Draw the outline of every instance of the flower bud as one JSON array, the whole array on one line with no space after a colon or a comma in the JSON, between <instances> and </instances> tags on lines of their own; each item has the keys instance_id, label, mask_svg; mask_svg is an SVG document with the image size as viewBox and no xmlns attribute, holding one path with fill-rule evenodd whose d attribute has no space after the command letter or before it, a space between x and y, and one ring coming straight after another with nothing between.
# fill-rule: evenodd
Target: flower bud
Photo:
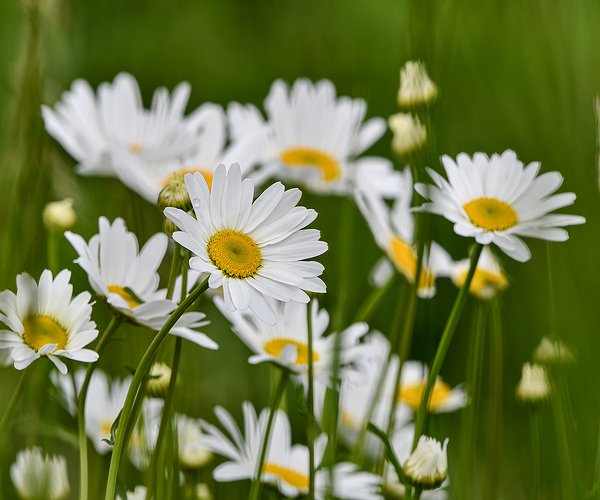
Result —
<instances>
[{"instance_id":1,"label":"flower bud","mask_svg":"<svg viewBox=\"0 0 600 500\"><path fill-rule=\"evenodd\" d=\"M547 365L565 364L573 361L575 356L571 350L563 343L559 340L552 340L547 337L543 337L539 344L535 349L533 354L533 358L536 363Z\"/></svg>"},{"instance_id":2,"label":"flower bud","mask_svg":"<svg viewBox=\"0 0 600 500\"><path fill-rule=\"evenodd\" d=\"M62 233L72 228L76 221L76 214L73 208L73 200L67 197L63 200L48 203L44 208L42 217L44 225L49 232Z\"/></svg>"},{"instance_id":3,"label":"flower bud","mask_svg":"<svg viewBox=\"0 0 600 500\"><path fill-rule=\"evenodd\" d=\"M177 421L178 433L179 459L181 468L187 470L194 470L203 468L212 460L213 456L212 452L203 445L203 434L197 422L188 417L180 416Z\"/></svg>"},{"instance_id":4,"label":"flower bud","mask_svg":"<svg viewBox=\"0 0 600 500\"><path fill-rule=\"evenodd\" d=\"M167 183L159 194L158 201L158 205L163 212L166 207L174 207L186 211L191 210L192 208L191 202L188 194L183 175L175 172L169 179Z\"/></svg>"},{"instance_id":5,"label":"flower bud","mask_svg":"<svg viewBox=\"0 0 600 500\"><path fill-rule=\"evenodd\" d=\"M522 377L517 386L516 391L516 396L521 402L529 404L538 404L544 401L549 397L550 391L550 386L546 369L542 366L535 364L525 363L522 369Z\"/></svg>"},{"instance_id":6,"label":"flower bud","mask_svg":"<svg viewBox=\"0 0 600 500\"><path fill-rule=\"evenodd\" d=\"M152 397L164 397L167 393L171 378L171 371L170 367L163 363L157 362L152 365L149 374L149 379L146 386L147 393Z\"/></svg>"},{"instance_id":7,"label":"flower bud","mask_svg":"<svg viewBox=\"0 0 600 500\"><path fill-rule=\"evenodd\" d=\"M410 108L421 105L428 104L434 101L438 94L438 88L430 79L422 62L418 61L407 61L400 71L400 86L397 98L400 107Z\"/></svg>"},{"instance_id":8,"label":"flower bud","mask_svg":"<svg viewBox=\"0 0 600 500\"><path fill-rule=\"evenodd\" d=\"M421 436L415 449L404 463L403 468L404 473L407 480L413 486L424 489L435 489L442 485L447 477L447 450L448 438L444 441L443 445L435 439L427 436Z\"/></svg>"},{"instance_id":9,"label":"flower bud","mask_svg":"<svg viewBox=\"0 0 600 500\"><path fill-rule=\"evenodd\" d=\"M199 500L213 500L213 497L207 484L203 483L199 483L196 487L196 499Z\"/></svg>"},{"instance_id":10,"label":"flower bud","mask_svg":"<svg viewBox=\"0 0 600 500\"><path fill-rule=\"evenodd\" d=\"M398 113L391 116L388 121L389 127L393 133L392 146L394 153L401 157L407 156L420 149L425 145L427 136L426 127L420 123L419 119L409 113Z\"/></svg>"}]
</instances>

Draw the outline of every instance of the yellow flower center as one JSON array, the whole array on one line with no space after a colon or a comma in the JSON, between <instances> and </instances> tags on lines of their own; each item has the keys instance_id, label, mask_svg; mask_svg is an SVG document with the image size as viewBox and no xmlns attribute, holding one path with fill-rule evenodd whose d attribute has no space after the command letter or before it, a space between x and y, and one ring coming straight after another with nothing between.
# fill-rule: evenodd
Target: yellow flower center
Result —
<instances>
[{"instance_id":1,"label":"yellow flower center","mask_svg":"<svg viewBox=\"0 0 600 500\"><path fill-rule=\"evenodd\" d=\"M276 338L268 341L263 347L267 353L275 357L280 357L286 346L291 345L295 346L297 350L297 356L295 362L296 365L308 365L308 345L292 339L284 338ZM313 363L316 363L320 359L318 354L313 348L312 358L313 356Z\"/></svg>"},{"instance_id":2,"label":"yellow flower center","mask_svg":"<svg viewBox=\"0 0 600 500\"><path fill-rule=\"evenodd\" d=\"M213 172L200 168L188 167L186 168L182 168L170 174L163 180L162 184L163 188L170 184L171 181L175 179L183 182L185 174L198 172L202 174L206 181L210 190L212 186Z\"/></svg>"},{"instance_id":3,"label":"yellow flower center","mask_svg":"<svg viewBox=\"0 0 600 500\"><path fill-rule=\"evenodd\" d=\"M101 423L101 434L103 438L109 439L111 434L112 424L113 423L107 420L102 420Z\"/></svg>"},{"instance_id":4,"label":"yellow flower center","mask_svg":"<svg viewBox=\"0 0 600 500\"><path fill-rule=\"evenodd\" d=\"M406 277L409 282L414 283L418 259L417 255L412 246L403 240L397 237L392 237L390 241L391 253L392 260L396 268ZM435 278L430 269L423 268L420 275L419 284L419 290L425 290L433 288Z\"/></svg>"},{"instance_id":5,"label":"yellow flower center","mask_svg":"<svg viewBox=\"0 0 600 500\"><path fill-rule=\"evenodd\" d=\"M135 154L140 153L142 150L143 149L141 144L137 143L130 143L128 146L128 151Z\"/></svg>"},{"instance_id":6,"label":"yellow flower center","mask_svg":"<svg viewBox=\"0 0 600 500\"><path fill-rule=\"evenodd\" d=\"M109 292L116 294L123 298L131 309L134 309L140 305L141 305L141 301L123 287L116 285L110 285L107 287Z\"/></svg>"},{"instance_id":7,"label":"yellow flower center","mask_svg":"<svg viewBox=\"0 0 600 500\"><path fill-rule=\"evenodd\" d=\"M24 330L23 335L23 339L26 344L37 352L39 349L48 344L57 344L57 349L64 349L68 340L66 329L53 319L47 316L40 315L30 317L23 321Z\"/></svg>"},{"instance_id":8,"label":"yellow flower center","mask_svg":"<svg viewBox=\"0 0 600 500\"><path fill-rule=\"evenodd\" d=\"M511 205L495 198L481 197L466 203L463 207L472 223L477 226L490 231L500 231L505 230L517 224L518 220L517 214Z\"/></svg>"},{"instance_id":9,"label":"yellow flower center","mask_svg":"<svg viewBox=\"0 0 600 500\"><path fill-rule=\"evenodd\" d=\"M419 408L426 384L424 380L423 382L402 385L399 391L398 400L406 404L415 410ZM445 382L438 380L435 383L429 399L429 409L434 411L443 408L451 393L451 389Z\"/></svg>"},{"instance_id":10,"label":"yellow flower center","mask_svg":"<svg viewBox=\"0 0 600 500\"><path fill-rule=\"evenodd\" d=\"M475 273L472 280L469 291L476 296L486 298L491 294L505 289L508 285L508 281L506 277L503 273L496 273L483 269L476 269ZM456 277L455 282L456 286L461 288L464 284L469 270L465 270Z\"/></svg>"},{"instance_id":11,"label":"yellow flower center","mask_svg":"<svg viewBox=\"0 0 600 500\"><path fill-rule=\"evenodd\" d=\"M268 462L264 466L263 473L274 475L281 479L288 484L302 491L308 490L309 486L309 477L305 474L292 469Z\"/></svg>"},{"instance_id":12,"label":"yellow flower center","mask_svg":"<svg viewBox=\"0 0 600 500\"><path fill-rule=\"evenodd\" d=\"M253 276L260 267L262 260L262 255L260 249L254 240L249 236L242 232L234 230L221 230L212 236L208 243L207 249L208 255L214 265L224 273L228 277L241 279Z\"/></svg>"},{"instance_id":13,"label":"yellow flower center","mask_svg":"<svg viewBox=\"0 0 600 500\"><path fill-rule=\"evenodd\" d=\"M331 182L337 180L341 177L341 167L339 162L332 156L322 151L311 148L298 147L288 149L282 152L280 156L282 162L288 167L294 168L301 167L311 167L319 169L322 181Z\"/></svg>"},{"instance_id":14,"label":"yellow flower center","mask_svg":"<svg viewBox=\"0 0 600 500\"><path fill-rule=\"evenodd\" d=\"M357 417L356 419L353 414L347 411L342 409L341 412L341 422L343 426L352 428L356 428L360 427Z\"/></svg>"}]
</instances>

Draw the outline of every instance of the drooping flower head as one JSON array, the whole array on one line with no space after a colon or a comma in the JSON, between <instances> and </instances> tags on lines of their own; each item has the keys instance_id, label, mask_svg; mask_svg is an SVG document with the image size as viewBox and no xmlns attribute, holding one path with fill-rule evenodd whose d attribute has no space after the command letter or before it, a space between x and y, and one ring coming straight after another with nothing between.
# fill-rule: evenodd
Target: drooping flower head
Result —
<instances>
[{"instance_id":1,"label":"drooping flower head","mask_svg":"<svg viewBox=\"0 0 600 500\"><path fill-rule=\"evenodd\" d=\"M397 98L399 106L410 108L416 106L428 104L435 100L438 94L438 89L434 82L432 82L427 73L424 63L420 61L407 61L400 71L400 85Z\"/></svg>"},{"instance_id":2,"label":"drooping flower head","mask_svg":"<svg viewBox=\"0 0 600 500\"><path fill-rule=\"evenodd\" d=\"M44 208L42 217L44 225L47 231L57 233L61 233L72 228L76 221L76 214L73 208L73 201L70 197L65 199L48 203Z\"/></svg>"},{"instance_id":3,"label":"drooping flower head","mask_svg":"<svg viewBox=\"0 0 600 500\"><path fill-rule=\"evenodd\" d=\"M551 389L547 371L543 366L532 363L524 363L522 370L522 377L519 382L516 389L516 397L522 402L528 404L538 404L543 402L548 399Z\"/></svg>"},{"instance_id":4,"label":"drooping flower head","mask_svg":"<svg viewBox=\"0 0 600 500\"><path fill-rule=\"evenodd\" d=\"M67 367L60 357L86 362L95 362L98 358L97 352L84 348L98 336L96 325L91 319L92 308L90 293L83 292L73 298L73 288L70 282L71 272L63 269L54 279L50 270L44 270L38 283L29 275L24 273L17 276L17 293L7 290L0 293L0 322L8 327L0 332L0 349L9 349L16 369L23 370L39 357L46 356L54 363L61 373L67 373Z\"/></svg>"},{"instance_id":5,"label":"drooping flower head","mask_svg":"<svg viewBox=\"0 0 600 500\"><path fill-rule=\"evenodd\" d=\"M535 362L544 365L548 365L565 364L574 361L575 357L574 353L565 343L558 339L554 339L544 336L536 347L533 354L533 358Z\"/></svg>"},{"instance_id":6,"label":"drooping flower head","mask_svg":"<svg viewBox=\"0 0 600 500\"><path fill-rule=\"evenodd\" d=\"M115 176L120 167L118 156L123 150L136 155L145 162L168 161L192 151L195 146L198 131L197 116L193 114L186 118L184 113L191 90L188 83L180 83L171 94L164 88L156 89L150 110L144 108L139 87L134 77L126 73L119 73L111 83L101 83L96 94L85 80L76 80L69 91L65 92L53 109L42 105L42 114L47 131L61 144L78 163L78 173L85 175L108 175Z\"/></svg>"},{"instance_id":7,"label":"drooping flower head","mask_svg":"<svg viewBox=\"0 0 600 500\"><path fill-rule=\"evenodd\" d=\"M398 113L391 116L388 121L389 127L393 133L392 148L395 154L402 158L404 158L419 150L425 145L427 137L426 127L420 123L419 118L409 113Z\"/></svg>"},{"instance_id":8,"label":"drooping flower head","mask_svg":"<svg viewBox=\"0 0 600 500\"><path fill-rule=\"evenodd\" d=\"M481 244L495 244L510 257L522 262L529 260L530 251L520 237L530 237L554 241L566 241L569 233L562 227L586 222L582 216L551 214L554 210L573 204L576 197L573 193L552 194L562 185L563 177L557 172L550 172L537 176L541 164L534 162L525 167L513 151L508 150L500 155L495 154L490 157L482 153L477 153L472 157L461 153L455 161L446 155L441 158L448 180L429 168L428 171L436 186L421 184L415 186L417 192L430 201L422 206L423 210L441 215L454 223L454 231L461 236L471 237Z\"/></svg>"},{"instance_id":9,"label":"drooping flower head","mask_svg":"<svg viewBox=\"0 0 600 500\"><path fill-rule=\"evenodd\" d=\"M13 483L20 497L24 500L37 500L41 499L54 500L60 500L66 498L70 491L70 487L67 472L67 464L64 456L52 456L43 454L41 448L35 447L20 452L10 469L10 475Z\"/></svg>"},{"instance_id":10,"label":"drooping flower head","mask_svg":"<svg viewBox=\"0 0 600 500\"><path fill-rule=\"evenodd\" d=\"M175 420L177 429L178 441L178 455L180 466L186 470L195 470L203 468L212 460L213 456L212 452L203 444L203 435L200 424L198 421L184 415L177 415Z\"/></svg>"},{"instance_id":11,"label":"drooping flower head","mask_svg":"<svg viewBox=\"0 0 600 500\"><path fill-rule=\"evenodd\" d=\"M64 234L79 255L75 262L86 272L92 289L114 309L131 321L158 331L177 306L177 301L166 299L166 289L159 288L160 280L158 271L167 250L168 238L164 233L158 233L150 238L140 251L136 235L128 231L124 221L118 217L112 224L104 217L99 217L99 233L95 235L87 242L79 235L69 232ZM178 321L170 333L191 341L205 348L216 349L218 345L204 334L194 329L208 324L202 312L186 312ZM187 282L191 285L200 277L196 274ZM181 290L177 290L173 297L179 298Z\"/></svg>"},{"instance_id":12,"label":"drooping flower head","mask_svg":"<svg viewBox=\"0 0 600 500\"><path fill-rule=\"evenodd\" d=\"M281 80L275 81L265 101L267 122L253 105L243 106L236 103L230 105L228 112L234 139L242 139L251 136L264 136L264 147L261 161L265 175L272 175L297 182L314 192L345 194L362 187L359 183L372 183L382 189L386 196L391 196L395 187L396 179L392 164L383 158L375 157L357 158L385 133L385 121L379 117L364 122L367 106L364 100L337 96L333 83L324 79L315 84L305 79L297 79L290 88Z\"/></svg>"},{"instance_id":13,"label":"drooping flower head","mask_svg":"<svg viewBox=\"0 0 600 500\"><path fill-rule=\"evenodd\" d=\"M228 310L250 310L268 324L275 324L277 315L267 297L283 302L294 301L307 303L309 299L305 291L324 292L325 286L320 277L324 267L318 262L304 260L320 255L327 250L327 244L319 240L319 230L305 229L317 216L316 211L297 206L301 193L298 189L285 190L281 183L272 184L253 202L254 189L252 179L242 179L239 166L234 164L227 170L223 164L217 168L210 188L201 173L187 174L185 180L196 218L179 209L167 208L164 214L181 230L172 234L175 241L192 252L190 268L209 275L209 287L214 288L223 287L224 304Z\"/></svg>"}]
</instances>

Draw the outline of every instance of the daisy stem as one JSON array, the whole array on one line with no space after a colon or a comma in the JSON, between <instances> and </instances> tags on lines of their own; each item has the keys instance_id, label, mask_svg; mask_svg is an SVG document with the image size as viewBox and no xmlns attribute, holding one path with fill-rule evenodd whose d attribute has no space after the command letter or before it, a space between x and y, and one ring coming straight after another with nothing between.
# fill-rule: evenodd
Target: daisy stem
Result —
<instances>
[{"instance_id":1,"label":"daisy stem","mask_svg":"<svg viewBox=\"0 0 600 500\"><path fill-rule=\"evenodd\" d=\"M338 299L336 304L335 313L332 319L332 330L337 332L341 330L344 325L345 315L350 296L351 284L348 279L352 274L351 270L352 266L352 250L354 246L352 243L354 220L355 220L355 205L352 197L345 197L342 199L343 205L341 215L341 223L339 229L340 252L338 269L339 273L338 277L339 283Z\"/></svg>"},{"instance_id":2,"label":"daisy stem","mask_svg":"<svg viewBox=\"0 0 600 500\"><path fill-rule=\"evenodd\" d=\"M313 348L312 305L308 303L307 313L308 372L307 408L308 412L307 435L307 444L309 452L309 489L308 500L314 500L315 494L315 451L314 444L316 431L316 427L314 411L314 371ZM337 370L337 366L339 363L339 340L342 334L338 331L335 341L336 346L334 358L334 374ZM335 419L331 425L337 429L337 411L334 411ZM333 475L333 464L331 464L330 470ZM337 383L337 379L335 379L333 384ZM336 450L332 447L334 455ZM335 446L334 442L331 446ZM333 483L331 487L333 490Z\"/></svg>"},{"instance_id":3,"label":"daisy stem","mask_svg":"<svg viewBox=\"0 0 600 500\"><path fill-rule=\"evenodd\" d=\"M84 500L88 498L88 493L89 489L88 482L88 446L85 425L85 404L88 390L92 375L98 363L90 363L86 370L85 375L77 401L77 412L78 434L80 466L80 492L79 496L80 500ZM101 355L110 338L122 322L122 316L115 313L100 338L95 348L96 352Z\"/></svg>"},{"instance_id":4,"label":"daisy stem","mask_svg":"<svg viewBox=\"0 0 600 500\"><path fill-rule=\"evenodd\" d=\"M164 477L164 471L160 471L158 466L165 437L170 428L170 423L172 416L175 391L178 369L181 357L182 339L180 336L175 339L175 345L171 370L171 376L165 399L160 424L159 431L149 467L149 482L147 490L146 499L149 500L153 498L159 479L162 481ZM180 302L184 299L187 289L187 260L185 257L186 251L177 245L174 250L174 254L179 254L181 258L181 273L182 277Z\"/></svg>"},{"instance_id":5,"label":"daisy stem","mask_svg":"<svg viewBox=\"0 0 600 500\"><path fill-rule=\"evenodd\" d=\"M386 433L370 422L369 422L367 426L368 431L374 434L381 440L385 447L386 453L388 459L392 465L396 473L399 482L404 484L406 480L403 471L402 467L398 458L395 452L388 436Z\"/></svg>"},{"instance_id":6,"label":"daisy stem","mask_svg":"<svg viewBox=\"0 0 600 500\"><path fill-rule=\"evenodd\" d=\"M175 244L172 257L167 288L166 298L170 301L173 297L174 289L180 266L180 261L182 257L182 252L179 251L179 245ZM182 287L182 292L186 289Z\"/></svg>"},{"instance_id":7,"label":"daisy stem","mask_svg":"<svg viewBox=\"0 0 600 500\"><path fill-rule=\"evenodd\" d=\"M133 376L121 414L119 426L123 431L117 430L115 442L111 458L105 500L114 500L116 493L116 485L120 462L128 440L126 430L132 415L133 407L140 388L146 378L151 365L162 343L169 332L184 313L208 288L208 279L205 279L193 289L190 293L178 306L169 317L163 326L154 338L142 358Z\"/></svg>"},{"instance_id":8,"label":"daisy stem","mask_svg":"<svg viewBox=\"0 0 600 500\"><path fill-rule=\"evenodd\" d=\"M426 386L416 415L415 426L415 431L412 449L415 449L420 437L424 432L427 418L429 402L433 387L442 367L448 350L455 332L467 298L472 280L483 248L483 244L476 244L471 254L469 270L464 284L458 294L444 329L432 364L429 372Z\"/></svg>"},{"instance_id":9,"label":"daisy stem","mask_svg":"<svg viewBox=\"0 0 600 500\"><path fill-rule=\"evenodd\" d=\"M540 466L541 450L541 440L540 436L541 432L539 415L537 409L533 408L531 411L530 416L532 451L532 499L536 499L540 498L541 470Z\"/></svg>"},{"instance_id":10,"label":"daisy stem","mask_svg":"<svg viewBox=\"0 0 600 500\"><path fill-rule=\"evenodd\" d=\"M47 236L47 260L49 269L51 270L53 274L57 273L59 269L58 256L58 244L57 233L54 231L48 231Z\"/></svg>"},{"instance_id":11,"label":"daisy stem","mask_svg":"<svg viewBox=\"0 0 600 500\"><path fill-rule=\"evenodd\" d=\"M0 440L3 440L4 436L6 436L7 427L12 419L12 416L16 408L21 395L23 386L27 371L21 371L17 385L0 421Z\"/></svg>"},{"instance_id":12,"label":"daisy stem","mask_svg":"<svg viewBox=\"0 0 600 500\"><path fill-rule=\"evenodd\" d=\"M288 370L281 369L278 383L274 391L272 391L269 406L270 410L263 440L261 446L258 464L257 463L256 475L252 483L249 495L249 500L258 500L261 498L262 480L262 476L266 458L273 423L276 412L279 407L289 376Z\"/></svg>"},{"instance_id":13,"label":"daisy stem","mask_svg":"<svg viewBox=\"0 0 600 500\"><path fill-rule=\"evenodd\" d=\"M374 312L381 301L392 287L398 277L398 273L394 272L388 281L383 286L374 288L369 295L361 305L356 314L353 322L368 322Z\"/></svg>"}]
</instances>

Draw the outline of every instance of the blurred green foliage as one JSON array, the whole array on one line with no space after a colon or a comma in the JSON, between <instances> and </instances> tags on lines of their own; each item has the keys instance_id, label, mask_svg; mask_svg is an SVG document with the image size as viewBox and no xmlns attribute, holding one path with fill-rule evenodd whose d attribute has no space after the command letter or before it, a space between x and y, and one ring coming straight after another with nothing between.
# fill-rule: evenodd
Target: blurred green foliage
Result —
<instances>
[{"instance_id":1,"label":"blurred green foliage","mask_svg":"<svg viewBox=\"0 0 600 500\"><path fill-rule=\"evenodd\" d=\"M600 3L592 1L525 0L521 2L450 0L333 0L325 1L235 0L116 0L88 1L42 0L41 38L34 68L25 66L28 7L37 0L3 0L0 4L0 105L1 121L0 246L0 289L14 288L15 273L26 271L37 277L46 264L41 209L48 200L73 196L79 219L75 230L87 238L96 232L98 215L123 216L143 241L162 226L158 211L113 180L76 177L71 159L40 130L37 90L43 92L43 102L53 103L75 78L85 78L95 86L123 70L135 74L148 101L154 87L189 81L193 88L189 110L208 100L226 105L230 101L261 103L274 79L330 78L340 94L366 98L370 116L388 116L394 112L399 68L406 59L422 58L442 92L433 116L439 154L514 149L525 162L541 160L543 170L560 170L565 177L564 188L579 195L573 212L587 216L586 226L572 228L570 241L549 247L556 308L550 311L546 243L532 242L533 259L524 265L504 260L512 283L502 300L505 357L503 448L500 474L502 498L526 498L530 471L527 411L516 404L513 393L523 363L554 320L563 339L577 351L577 363L567 370L572 407L573 441L577 478L592 488L599 417L598 376L600 308L598 304L600 224L596 137L593 98L600 90ZM266 405L269 382L268 367L248 367L246 350L209 305L202 305L214 321L207 331L222 345L217 354L186 344L177 409L210 419L212 406L221 404L239 416L242 399ZM339 254L350 251L352 263L346 323L369 291L366 275L379 254L364 221L355 213L354 240L341 249L338 234L341 200L304 195L304 204L320 211L317 223L331 249L323 258L329 291L321 303L333 307L339 288ZM17 450L26 445L39 442L49 451L61 451L69 457L72 489L77 490L77 453L70 440L57 432L57 423L74 424L49 395L48 362L34 364L35 381L24 394L18 421L5 440L3 459L12 461ZM420 303L412 356L429 361L456 291L450 283L440 283L437 299ZM141 356L151 333L138 329L124 329L99 364L108 371L123 377ZM547 498L559 498L555 436L548 408L543 411L543 487ZM442 375L454 384L464 379L470 310L466 314ZM449 222L431 218L433 235L458 258L465 256L469 242L454 235ZM460 413L440 418L441 432L450 434L450 464L460 449L458 428ZM70 263L75 255L65 240L60 245L61 265L72 267L78 291L88 287L84 274ZM394 290L373 320L373 326L387 333L395 305ZM2 368L1 401L8 401L16 375L13 369ZM106 457L92 457L93 482L101 489ZM237 485L219 485L217 498L234 498ZM94 316L101 327L107 323L107 309L99 302ZM390 156L389 133L372 150ZM2 499L14 496L4 469ZM40 156L30 156L36 140L43 140ZM31 75L39 70L41 76L32 83ZM161 357L169 360L170 344Z\"/></svg>"}]
</instances>

